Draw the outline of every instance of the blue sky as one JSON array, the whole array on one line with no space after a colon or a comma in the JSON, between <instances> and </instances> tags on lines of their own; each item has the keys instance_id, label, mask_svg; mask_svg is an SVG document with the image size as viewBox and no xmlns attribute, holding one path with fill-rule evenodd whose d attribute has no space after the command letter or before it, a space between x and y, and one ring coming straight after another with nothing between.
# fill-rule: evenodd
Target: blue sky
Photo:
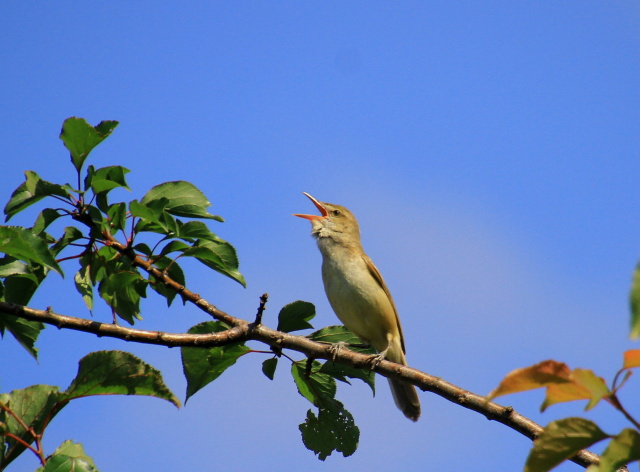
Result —
<instances>
[{"instance_id":1,"label":"blue sky","mask_svg":"<svg viewBox=\"0 0 640 472\"><path fill-rule=\"evenodd\" d=\"M278 309L299 298L317 305L316 327L336 323L321 286L319 255L306 222L290 215L314 210L301 191L349 208L359 217L365 249L383 273L399 307L410 365L484 395L510 370L549 358L592 369L611 380L625 350L639 345L628 341L628 286L639 255L640 97L640 9L636 2L181 2L91 3L4 2L0 9L0 73L3 165L0 199L5 202L28 168L55 183L73 180L72 168L58 135L62 120L75 114L93 123L113 118L122 124L91 156L92 165L126 165L132 193L122 192L120 199L140 198L152 185L169 180L189 180L203 190L226 221L212 229L237 247L247 288L186 263L188 286L227 312L252 319L263 291L271 295L264 322L275 327ZM302 446L297 428L308 408L281 363L273 383L260 373L261 356L247 356L178 411L161 400L127 397L79 399L56 418L44 441L49 453L67 437L82 442L101 470L359 470L519 470L531 443L516 433L430 394L422 394L423 418L413 425L396 410L383 380L374 399L365 385L339 386L339 395L361 428L360 448L353 457L332 456L323 464ZM79 358L96 349L127 349L160 369L172 391L184 397L179 351L126 343L48 328L42 335L40 361L36 364L10 337L0 343L1 392L45 382L65 388L74 376ZM66 281L52 276L30 305L72 315L89 316L72 287L73 264L68 266ZM140 328L183 331L206 318L192 307L167 307L153 298L146 301ZM581 404L559 406L539 415L542 391L500 399L540 423L583 414ZM627 425L604 404L586 415L611 433ZM625 400L638 413L638 380L631 380ZM38 464L26 454L13 470L34 470ZM98 307L94 319L109 321L107 309ZM34 216L15 217L15 224L29 225ZM572 464L557 470L578 470Z\"/></svg>"}]
</instances>

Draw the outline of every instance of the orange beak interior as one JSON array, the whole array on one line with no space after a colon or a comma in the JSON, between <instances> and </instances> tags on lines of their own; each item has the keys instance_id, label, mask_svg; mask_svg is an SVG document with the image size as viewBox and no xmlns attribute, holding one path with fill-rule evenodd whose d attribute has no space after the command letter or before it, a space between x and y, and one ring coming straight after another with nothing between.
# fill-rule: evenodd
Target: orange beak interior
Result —
<instances>
[{"instance_id":1,"label":"orange beak interior","mask_svg":"<svg viewBox=\"0 0 640 472\"><path fill-rule=\"evenodd\" d=\"M297 214L293 215L299 217L306 219L313 221L313 220L317 220L328 217L328 211L324 207L319 201L309 194L305 192L302 193L309 198L314 204L319 211L320 211L321 215Z\"/></svg>"}]
</instances>

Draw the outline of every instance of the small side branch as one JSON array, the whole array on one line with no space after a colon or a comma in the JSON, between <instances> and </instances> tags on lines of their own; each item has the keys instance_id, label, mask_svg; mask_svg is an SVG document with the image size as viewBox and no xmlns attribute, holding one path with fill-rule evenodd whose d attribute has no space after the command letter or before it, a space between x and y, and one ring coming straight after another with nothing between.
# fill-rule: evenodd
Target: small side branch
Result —
<instances>
[{"instance_id":1,"label":"small side branch","mask_svg":"<svg viewBox=\"0 0 640 472\"><path fill-rule=\"evenodd\" d=\"M260 298L260 303L256 316L254 323L256 326L262 324L262 319L263 313L266 308L266 304L268 299L268 293L264 293Z\"/></svg>"}]
</instances>

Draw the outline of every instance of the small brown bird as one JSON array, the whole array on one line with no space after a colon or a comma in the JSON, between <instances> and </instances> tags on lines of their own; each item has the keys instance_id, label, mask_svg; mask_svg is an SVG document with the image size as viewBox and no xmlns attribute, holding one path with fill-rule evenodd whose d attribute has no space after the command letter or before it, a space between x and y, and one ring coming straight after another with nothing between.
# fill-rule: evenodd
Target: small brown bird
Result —
<instances>
[{"instance_id":1,"label":"small brown bird","mask_svg":"<svg viewBox=\"0 0 640 472\"><path fill-rule=\"evenodd\" d=\"M322 215L294 214L296 216L310 220L312 224L312 234L317 240L318 246L323 257L322 274L326 295L336 315L346 327L365 342L373 346L379 354L377 358L406 365L404 340L399 318L391 295L378 269L364 251L361 244L359 226L357 220L349 210L341 206L324 202L320 202L310 195L303 192L316 206ZM417 421L421 411L417 391L413 385L394 379L388 379L396 405L411 421Z\"/></svg>"}]
</instances>

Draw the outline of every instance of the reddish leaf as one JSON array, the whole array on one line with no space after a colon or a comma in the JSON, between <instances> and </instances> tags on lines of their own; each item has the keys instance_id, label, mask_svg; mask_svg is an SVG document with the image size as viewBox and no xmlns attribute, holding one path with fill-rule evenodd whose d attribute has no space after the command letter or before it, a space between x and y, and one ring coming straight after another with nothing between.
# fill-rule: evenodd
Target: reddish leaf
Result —
<instances>
[{"instance_id":1,"label":"reddish leaf","mask_svg":"<svg viewBox=\"0 0 640 472\"><path fill-rule=\"evenodd\" d=\"M530 390L547 386L553 384L562 384L570 381L570 371L566 364L552 360L548 360L529 367L517 369L507 374L498 387L491 392L487 397L490 399L512 393Z\"/></svg>"},{"instance_id":2,"label":"reddish leaf","mask_svg":"<svg viewBox=\"0 0 640 472\"><path fill-rule=\"evenodd\" d=\"M547 386L546 395L545 399L541 406L541 411L545 411L550 406L559 403L568 402L578 400L590 399L591 397L589 390L582 386L571 382L564 383L552 384Z\"/></svg>"},{"instance_id":3,"label":"reddish leaf","mask_svg":"<svg viewBox=\"0 0 640 472\"><path fill-rule=\"evenodd\" d=\"M640 367L640 349L636 350L631 350L624 352L624 363L623 368L627 369L631 368Z\"/></svg>"}]
</instances>

